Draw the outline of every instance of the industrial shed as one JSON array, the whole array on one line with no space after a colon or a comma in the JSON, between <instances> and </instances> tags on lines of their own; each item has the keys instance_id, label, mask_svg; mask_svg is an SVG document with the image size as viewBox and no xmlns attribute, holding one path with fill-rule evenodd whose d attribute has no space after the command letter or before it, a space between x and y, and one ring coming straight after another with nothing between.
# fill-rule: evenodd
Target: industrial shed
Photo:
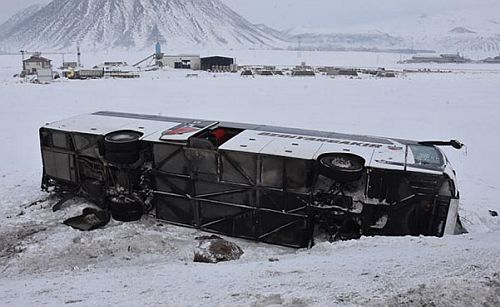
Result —
<instances>
[{"instance_id":1,"label":"industrial shed","mask_svg":"<svg viewBox=\"0 0 500 307\"><path fill-rule=\"evenodd\" d=\"M160 59L158 61L161 66L169 67L177 69L185 69L200 70L201 62L199 55L165 55Z\"/></svg>"},{"instance_id":2,"label":"industrial shed","mask_svg":"<svg viewBox=\"0 0 500 307\"><path fill-rule=\"evenodd\" d=\"M214 71L215 70L230 70L232 65L234 65L235 62L233 58L226 57L220 56L211 56L209 57L205 57L201 58L201 70L207 71L210 70Z\"/></svg>"}]
</instances>

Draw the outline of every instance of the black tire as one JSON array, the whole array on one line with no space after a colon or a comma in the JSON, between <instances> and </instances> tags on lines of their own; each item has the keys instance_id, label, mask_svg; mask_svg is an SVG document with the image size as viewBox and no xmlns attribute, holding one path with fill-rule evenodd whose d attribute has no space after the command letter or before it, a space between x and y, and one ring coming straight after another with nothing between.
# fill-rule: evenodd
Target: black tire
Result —
<instances>
[{"instance_id":1,"label":"black tire","mask_svg":"<svg viewBox=\"0 0 500 307\"><path fill-rule=\"evenodd\" d=\"M140 220L143 214L143 207L138 203L131 200L126 200L128 199L123 200L117 199L119 200L115 200L111 199L109 205L109 209L114 220L126 222L135 221Z\"/></svg>"},{"instance_id":2,"label":"black tire","mask_svg":"<svg viewBox=\"0 0 500 307\"><path fill-rule=\"evenodd\" d=\"M117 131L107 134L104 139L104 150L105 148L104 156L107 161L120 164L131 164L135 162L139 159L141 147L140 137L141 138L143 134L140 132L129 130L120 130L122 131Z\"/></svg>"},{"instance_id":3,"label":"black tire","mask_svg":"<svg viewBox=\"0 0 500 307\"><path fill-rule=\"evenodd\" d=\"M140 150L140 139L143 135L143 133L131 130L120 130L122 131L117 131L109 133L110 134L105 135L104 140L104 148L106 152L110 151L119 153L124 152L136 151Z\"/></svg>"},{"instance_id":4,"label":"black tire","mask_svg":"<svg viewBox=\"0 0 500 307\"><path fill-rule=\"evenodd\" d=\"M431 213L430 208L425 208L421 203L412 203L397 209L390 214L388 223L386 227L385 235L398 235L396 236L407 235L415 236L422 235L434 235L429 232L429 224Z\"/></svg>"},{"instance_id":5,"label":"black tire","mask_svg":"<svg viewBox=\"0 0 500 307\"><path fill-rule=\"evenodd\" d=\"M143 210L137 210L133 211L111 211L111 215L114 220L124 222L129 222L136 221L140 220L143 214Z\"/></svg>"},{"instance_id":6,"label":"black tire","mask_svg":"<svg viewBox=\"0 0 500 307\"><path fill-rule=\"evenodd\" d=\"M323 155L318 158L319 166L319 173L327 177L339 182L351 182L360 179L364 171L365 161L363 158L353 154L347 153L331 153Z\"/></svg>"}]
</instances>

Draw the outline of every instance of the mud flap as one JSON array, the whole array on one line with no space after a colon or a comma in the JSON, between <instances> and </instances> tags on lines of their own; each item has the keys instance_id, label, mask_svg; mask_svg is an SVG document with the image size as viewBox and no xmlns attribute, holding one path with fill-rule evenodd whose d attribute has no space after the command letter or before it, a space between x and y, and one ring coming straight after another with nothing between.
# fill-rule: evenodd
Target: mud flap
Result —
<instances>
[{"instance_id":1,"label":"mud flap","mask_svg":"<svg viewBox=\"0 0 500 307\"><path fill-rule=\"evenodd\" d=\"M436 197L433 208L433 212L429 232L430 235L441 237L445 234L448 229L453 234L455 226L458 209L458 200L447 196L440 195ZM457 202L453 202L453 200L457 200Z\"/></svg>"},{"instance_id":2,"label":"mud flap","mask_svg":"<svg viewBox=\"0 0 500 307\"><path fill-rule=\"evenodd\" d=\"M459 199L457 198L452 198L450 201L444 232L445 235L450 235L457 234L457 221L459 221L458 214Z\"/></svg>"}]
</instances>

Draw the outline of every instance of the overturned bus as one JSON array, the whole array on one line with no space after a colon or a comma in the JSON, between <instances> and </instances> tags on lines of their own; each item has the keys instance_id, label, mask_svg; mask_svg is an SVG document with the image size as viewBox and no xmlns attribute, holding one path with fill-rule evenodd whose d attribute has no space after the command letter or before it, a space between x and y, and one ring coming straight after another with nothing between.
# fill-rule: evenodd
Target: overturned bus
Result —
<instances>
[{"instance_id":1,"label":"overturned bus","mask_svg":"<svg viewBox=\"0 0 500 307\"><path fill-rule=\"evenodd\" d=\"M454 233L459 222L458 213L459 194L454 171L438 145L449 145L459 149L462 145L458 141L442 142L423 142L258 125L111 112L97 112L47 124L39 130L43 165L42 189L56 193L87 198L118 221L137 221L145 213L153 214L156 218L173 224L194 227L205 231L292 247L307 247L318 234L326 234L331 240L353 238L363 235L418 235L441 236Z\"/></svg>"}]
</instances>

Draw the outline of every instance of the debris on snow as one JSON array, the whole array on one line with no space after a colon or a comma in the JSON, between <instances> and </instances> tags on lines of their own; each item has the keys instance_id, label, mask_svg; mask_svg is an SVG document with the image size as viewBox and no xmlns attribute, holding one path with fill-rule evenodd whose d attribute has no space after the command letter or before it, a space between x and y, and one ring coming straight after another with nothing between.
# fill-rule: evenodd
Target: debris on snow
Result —
<instances>
[{"instance_id":1,"label":"debris on snow","mask_svg":"<svg viewBox=\"0 0 500 307\"><path fill-rule=\"evenodd\" d=\"M110 220L110 216L108 212L91 208L84 208L82 215L70 218L64 221L64 224L76 229L84 231L88 231L96 229L105 226Z\"/></svg>"},{"instance_id":2,"label":"debris on snow","mask_svg":"<svg viewBox=\"0 0 500 307\"><path fill-rule=\"evenodd\" d=\"M212 263L216 263L224 261L238 260L244 252L239 246L234 243L230 242L219 237L215 235L209 236L201 236L194 239L199 241L194 253L194 262Z\"/></svg>"}]
</instances>

